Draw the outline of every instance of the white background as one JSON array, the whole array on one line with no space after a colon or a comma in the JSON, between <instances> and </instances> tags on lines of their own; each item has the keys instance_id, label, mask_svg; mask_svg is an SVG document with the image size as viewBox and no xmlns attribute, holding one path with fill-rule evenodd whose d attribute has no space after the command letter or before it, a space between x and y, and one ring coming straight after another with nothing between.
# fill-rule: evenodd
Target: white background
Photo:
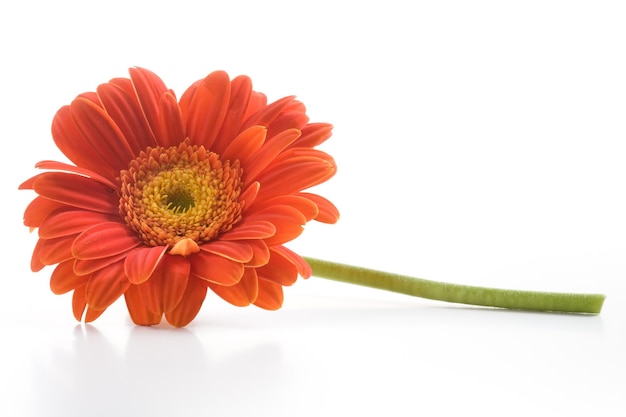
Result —
<instances>
[{"instance_id":1,"label":"white background","mask_svg":"<svg viewBox=\"0 0 626 417\"><path fill-rule=\"evenodd\" d=\"M4 2L0 8L1 98L3 266L0 282L0 414L15 416L277 416L626 415L626 240L626 164L626 9L622 1L314 1L210 1ZM137 65L153 70L180 95L190 83L217 69L251 76L255 87L273 100L295 93L307 106L312 120L335 124L334 137L322 148L336 157L339 173L318 191L336 203L343 217L336 226L313 224L290 247L305 255L450 282L521 289L606 293L603 315L593 317L500 311L439 303L312 278L287 289L285 305L279 312L235 308L210 295L196 320L185 329L134 327L121 300L92 325L80 326L71 315L71 296L54 296L47 287L51 268L31 274L28 260L37 237L21 225L22 212L34 195L15 188L35 172L33 165L41 159L62 159L50 136L50 121L60 105Z\"/></svg>"}]
</instances>

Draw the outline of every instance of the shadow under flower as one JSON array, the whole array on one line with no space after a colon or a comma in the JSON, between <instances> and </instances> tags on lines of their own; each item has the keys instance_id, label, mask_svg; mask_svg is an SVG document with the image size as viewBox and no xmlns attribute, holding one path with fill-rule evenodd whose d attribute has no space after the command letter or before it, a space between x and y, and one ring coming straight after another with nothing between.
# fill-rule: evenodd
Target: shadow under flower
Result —
<instances>
[{"instance_id":1,"label":"shadow under flower","mask_svg":"<svg viewBox=\"0 0 626 417\"><path fill-rule=\"evenodd\" d=\"M254 342L244 346L235 346L224 354L203 345L194 332L187 329L133 327L127 335L125 345L120 349L113 338L105 337L101 331L90 325L77 325L73 333L74 339L69 348L63 345L53 348L48 358L35 358L33 407L34 415L59 416L151 416L172 415L189 416L213 414L224 415L251 413L260 406L269 406L280 400L281 392L272 388L286 383L280 379L286 374L281 372L282 356L280 348L276 344ZM241 401L244 393L247 400Z\"/></svg>"}]
</instances>

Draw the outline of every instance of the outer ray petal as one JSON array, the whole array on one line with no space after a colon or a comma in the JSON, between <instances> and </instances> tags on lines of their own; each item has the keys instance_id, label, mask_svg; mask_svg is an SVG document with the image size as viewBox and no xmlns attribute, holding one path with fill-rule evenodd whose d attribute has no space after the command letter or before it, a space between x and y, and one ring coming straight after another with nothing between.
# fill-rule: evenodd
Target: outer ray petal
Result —
<instances>
[{"instance_id":1,"label":"outer ray petal","mask_svg":"<svg viewBox=\"0 0 626 417\"><path fill-rule=\"evenodd\" d=\"M230 160L239 159L241 166L246 166L251 159L256 157L256 153L261 148L265 141L267 132L266 128L262 126L252 126L239 134L238 136L234 137L221 154L221 158L225 160Z\"/></svg>"},{"instance_id":2,"label":"outer ray petal","mask_svg":"<svg viewBox=\"0 0 626 417\"><path fill-rule=\"evenodd\" d=\"M36 196L33 200L26 208L24 214L24 225L33 228L39 227L39 226L44 220L47 217L54 211L65 206L64 204L40 196Z\"/></svg>"},{"instance_id":3,"label":"outer ray petal","mask_svg":"<svg viewBox=\"0 0 626 417\"><path fill-rule=\"evenodd\" d=\"M272 137L278 134L283 131L291 129L295 129L300 130L305 127L309 119L305 112L299 111L282 111L271 123L268 127L268 137Z\"/></svg>"},{"instance_id":4,"label":"outer ray petal","mask_svg":"<svg viewBox=\"0 0 626 417\"><path fill-rule=\"evenodd\" d=\"M41 238L48 239L77 234L94 225L106 222L114 222L119 219L119 216L83 210L74 210L62 209L54 212L45 219L41 224L39 228L39 235Z\"/></svg>"},{"instance_id":5,"label":"outer ray petal","mask_svg":"<svg viewBox=\"0 0 626 417\"><path fill-rule=\"evenodd\" d=\"M128 288L131 285L124 272L124 262L120 261L96 272L91 275L86 286L85 294L88 306L96 310L104 310L122 295Z\"/></svg>"},{"instance_id":6,"label":"outer ray petal","mask_svg":"<svg viewBox=\"0 0 626 417\"><path fill-rule=\"evenodd\" d=\"M131 83L129 79L116 79L111 82L100 85L97 90L98 96L105 110L121 131L133 151L135 155L144 150L149 146L154 147L156 144L156 140L136 96Z\"/></svg>"},{"instance_id":7,"label":"outer ray petal","mask_svg":"<svg viewBox=\"0 0 626 417\"><path fill-rule=\"evenodd\" d=\"M269 263L262 267L258 268L258 274L264 278L277 284L284 286L289 286L296 282L298 275L298 268L293 264L289 258L282 256L281 252L274 249L275 248L270 248L271 255Z\"/></svg>"},{"instance_id":8,"label":"outer ray petal","mask_svg":"<svg viewBox=\"0 0 626 417\"><path fill-rule=\"evenodd\" d=\"M238 240L261 239L268 238L275 235L276 229L272 223L266 220L250 220L244 218L236 227L225 233L220 236L220 240Z\"/></svg>"},{"instance_id":9,"label":"outer ray petal","mask_svg":"<svg viewBox=\"0 0 626 417\"><path fill-rule=\"evenodd\" d=\"M252 91L246 112L246 113L243 119L245 121L249 119L267 105L267 98L265 94L256 91ZM249 127L255 123L251 123L247 126L243 126L243 128Z\"/></svg>"},{"instance_id":10,"label":"outer ray petal","mask_svg":"<svg viewBox=\"0 0 626 417\"><path fill-rule=\"evenodd\" d=\"M259 194L264 198L271 198L283 194L292 194L319 184L328 180L336 173L336 167L333 163L322 160L307 160L303 161L293 161L290 163L277 164L272 166L270 171L263 174L258 178L262 186ZM283 181L288 177L291 181Z\"/></svg>"},{"instance_id":11,"label":"outer ray petal","mask_svg":"<svg viewBox=\"0 0 626 417\"><path fill-rule=\"evenodd\" d=\"M309 278L312 273L312 269L310 266L301 256L284 246L276 246L272 248L272 253L279 253L283 257L287 259L296 266L297 269L300 276L304 278Z\"/></svg>"},{"instance_id":12,"label":"outer ray petal","mask_svg":"<svg viewBox=\"0 0 626 417\"><path fill-rule=\"evenodd\" d=\"M245 241L251 248L253 251L253 256L251 260L246 263L246 267L256 267L264 265L269 261L270 256L270 252L268 247L264 240L249 240Z\"/></svg>"},{"instance_id":13,"label":"outer ray petal","mask_svg":"<svg viewBox=\"0 0 626 417\"><path fill-rule=\"evenodd\" d=\"M126 226L119 223L109 222L96 225L86 230L75 239L72 248L73 256L77 259L95 259L108 257L127 252L141 244L141 241Z\"/></svg>"},{"instance_id":14,"label":"outer ray petal","mask_svg":"<svg viewBox=\"0 0 626 417\"><path fill-rule=\"evenodd\" d=\"M78 166L86 168L97 173L110 180L114 180L119 172L93 148L76 125L70 113L70 106L63 106L56 114L52 123L52 135L55 143L60 150L73 162Z\"/></svg>"},{"instance_id":15,"label":"outer ray petal","mask_svg":"<svg viewBox=\"0 0 626 417\"><path fill-rule=\"evenodd\" d=\"M73 268L75 273L80 276L84 275L88 275L99 270L104 268L125 258L128 253L122 253L109 257L94 259L89 259L83 260L79 259L75 259Z\"/></svg>"},{"instance_id":16,"label":"outer ray petal","mask_svg":"<svg viewBox=\"0 0 626 417\"><path fill-rule=\"evenodd\" d=\"M91 322L98 318L106 309L98 310L94 309L87 305L86 296L86 288L87 284L77 287L74 291L72 301L72 307L75 319L81 321L84 315L84 321L87 323Z\"/></svg>"},{"instance_id":17,"label":"outer ray petal","mask_svg":"<svg viewBox=\"0 0 626 417\"><path fill-rule=\"evenodd\" d=\"M51 161L45 160L46 161L41 161L36 164L35 167L41 169L45 169L61 171L74 173L92 179L113 190L118 189L117 185L108 179L90 170L80 167L78 167L60 162L55 161Z\"/></svg>"},{"instance_id":18,"label":"outer ray petal","mask_svg":"<svg viewBox=\"0 0 626 417\"><path fill-rule=\"evenodd\" d=\"M161 79L154 73L146 69L137 67L129 69L130 78L136 94L137 99L152 132L158 144L161 145L163 138L158 137L159 131L159 123L160 111L159 106L160 100L164 93L170 92Z\"/></svg>"},{"instance_id":19,"label":"outer ray petal","mask_svg":"<svg viewBox=\"0 0 626 417\"><path fill-rule=\"evenodd\" d=\"M228 286L238 283L242 276L244 271L243 265L239 262L232 261L221 256L212 254L207 252L202 251L190 257L191 267L191 272L197 277L206 281Z\"/></svg>"},{"instance_id":20,"label":"outer ray petal","mask_svg":"<svg viewBox=\"0 0 626 417\"><path fill-rule=\"evenodd\" d=\"M36 259L44 265L53 265L67 260L72 258L71 246L77 235L73 235L52 239L39 239L33 251L33 259L34 265L38 265L34 260Z\"/></svg>"},{"instance_id":21,"label":"outer ray petal","mask_svg":"<svg viewBox=\"0 0 626 417\"><path fill-rule=\"evenodd\" d=\"M190 104L186 118L186 131L192 144L199 145L203 145L208 149L213 149L212 145L221 127L228 108L228 104L230 96L230 81L227 74L222 71L217 71L208 75L199 85ZM219 153L221 150L215 148L215 152Z\"/></svg>"},{"instance_id":22,"label":"outer ray petal","mask_svg":"<svg viewBox=\"0 0 626 417\"><path fill-rule=\"evenodd\" d=\"M83 135L86 140L96 152L109 162L110 165L118 171L127 168L129 162L134 159L135 155L132 150L126 139L118 127L102 108L91 102L81 98L76 98L70 106L70 113L78 129Z\"/></svg>"},{"instance_id":23,"label":"outer ray petal","mask_svg":"<svg viewBox=\"0 0 626 417\"><path fill-rule=\"evenodd\" d=\"M201 279L191 277L185 290L185 292L180 302L176 308L170 312L165 314L167 321L174 326L179 327L185 326L196 317L206 296L207 288L207 283Z\"/></svg>"},{"instance_id":24,"label":"outer ray petal","mask_svg":"<svg viewBox=\"0 0 626 417\"><path fill-rule=\"evenodd\" d=\"M190 263L185 257L167 255L163 260L149 280L140 285L136 286L142 299L144 304L148 310L156 314L161 314L172 311L178 304L181 300L185 292L189 278L190 268Z\"/></svg>"},{"instance_id":25,"label":"outer ray petal","mask_svg":"<svg viewBox=\"0 0 626 417\"><path fill-rule=\"evenodd\" d=\"M200 250L217 255L218 255L236 262L246 263L252 259L253 255L253 250L246 242L238 241L230 241L216 240L200 246Z\"/></svg>"},{"instance_id":26,"label":"outer ray petal","mask_svg":"<svg viewBox=\"0 0 626 417\"><path fill-rule=\"evenodd\" d=\"M295 129L282 132L273 137L271 141L267 141L264 145L256 154L253 160L252 160L244 167L244 175L247 181L255 181L259 173L269 166L277 156L300 136L300 131Z\"/></svg>"},{"instance_id":27,"label":"outer ray petal","mask_svg":"<svg viewBox=\"0 0 626 417\"><path fill-rule=\"evenodd\" d=\"M148 280L155 270L167 250L167 246L159 246L155 247L140 247L130 251L125 258L124 269L126 275L132 284L140 284Z\"/></svg>"},{"instance_id":28,"label":"outer ray petal","mask_svg":"<svg viewBox=\"0 0 626 417\"><path fill-rule=\"evenodd\" d=\"M313 123L305 125L301 130L302 134L291 146L298 147L305 147L312 148L321 144L331 137L333 126L327 123Z\"/></svg>"},{"instance_id":29,"label":"outer ray petal","mask_svg":"<svg viewBox=\"0 0 626 417\"><path fill-rule=\"evenodd\" d=\"M276 206L289 206L295 208L302 213L306 220L309 221L317 217L319 213L318 205L305 196L299 195L282 195L266 200L262 200L249 209L248 213L250 214Z\"/></svg>"},{"instance_id":30,"label":"outer ray petal","mask_svg":"<svg viewBox=\"0 0 626 417\"><path fill-rule=\"evenodd\" d=\"M283 291L282 286L271 281L265 279L259 275L258 280L259 280L258 284L259 286L257 299L253 303L254 305L267 310L277 310L282 306L283 300Z\"/></svg>"},{"instance_id":31,"label":"outer ray petal","mask_svg":"<svg viewBox=\"0 0 626 417\"><path fill-rule=\"evenodd\" d=\"M139 293L138 286L134 285L131 285L124 294L126 305L132 320L135 324L147 326L159 324L162 318L162 314L151 312L145 305Z\"/></svg>"},{"instance_id":32,"label":"outer ray petal","mask_svg":"<svg viewBox=\"0 0 626 417\"><path fill-rule=\"evenodd\" d=\"M245 207L250 207L254 202L257 196L260 189L260 182L254 182L250 184L246 188L239 197L239 201L245 202Z\"/></svg>"},{"instance_id":33,"label":"outer ray petal","mask_svg":"<svg viewBox=\"0 0 626 417\"><path fill-rule=\"evenodd\" d=\"M160 103L160 122L158 126L159 132L158 137L160 138L161 146L167 147L176 146L182 142L186 138L184 123L182 116L181 111L174 95L166 92L161 98Z\"/></svg>"},{"instance_id":34,"label":"outer ray petal","mask_svg":"<svg viewBox=\"0 0 626 417\"><path fill-rule=\"evenodd\" d=\"M340 215L338 209L327 199L316 194L308 193L299 193L298 195L302 196L306 198L316 204L319 210L318 214L315 218L315 220L325 223L332 224L336 223L339 219Z\"/></svg>"},{"instance_id":35,"label":"outer ray petal","mask_svg":"<svg viewBox=\"0 0 626 417\"><path fill-rule=\"evenodd\" d=\"M229 105L223 123L216 139L214 149L219 150L225 149L233 139L242 131L241 126L244 120L249 104L252 92L252 83L248 76L238 76L231 81L231 87Z\"/></svg>"},{"instance_id":36,"label":"outer ray petal","mask_svg":"<svg viewBox=\"0 0 626 417\"><path fill-rule=\"evenodd\" d=\"M290 103L294 101L295 96L287 96L263 107L254 114L250 115L242 126L245 129L253 125L269 126L276 118Z\"/></svg>"},{"instance_id":37,"label":"outer ray petal","mask_svg":"<svg viewBox=\"0 0 626 417\"><path fill-rule=\"evenodd\" d=\"M65 204L79 208L104 213L117 214L118 210L117 206L118 202L117 198L110 189L93 180L73 174L58 172L48 172L40 174L33 184L33 189L41 196Z\"/></svg>"},{"instance_id":38,"label":"outer ray petal","mask_svg":"<svg viewBox=\"0 0 626 417\"><path fill-rule=\"evenodd\" d=\"M224 300L236 306L244 307L255 301L258 294L258 281L256 271L254 268L246 268L243 276L239 283L232 286L224 286L211 283L208 283L209 288Z\"/></svg>"},{"instance_id":39,"label":"outer ray petal","mask_svg":"<svg viewBox=\"0 0 626 417\"><path fill-rule=\"evenodd\" d=\"M162 306L163 312L167 314L175 309L180 303L186 291L190 277L190 269L191 265L188 258L180 256L167 256L162 268L158 269L158 273L162 275Z\"/></svg>"},{"instance_id":40,"label":"outer ray petal","mask_svg":"<svg viewBox=\"0 0 626 417\"><path fill-rule=\"evenodd\" d=\"M79 286L87 283L89 276L78 276L73 269L73 259L71 259L58 264L51 275L50 284L51 291L56 294L64 294L74 289Z\"/></svg>"},{"instance_id":41,"label":"outer ray petal","mask_svg":"<svg viewBox=\"0 0 626 417\"><path fill-rule=\"evenodd\" d=\"M292 240L301 234L306 223L306 219L304 215L294 207L288 206L274 206L267 209L257 212L250 216L250 220L257 219L262 219L271 222L276 228L276 233L271 237L265 239L265 243L269 246L279 245Z\"/></svg>"}]
</instances>

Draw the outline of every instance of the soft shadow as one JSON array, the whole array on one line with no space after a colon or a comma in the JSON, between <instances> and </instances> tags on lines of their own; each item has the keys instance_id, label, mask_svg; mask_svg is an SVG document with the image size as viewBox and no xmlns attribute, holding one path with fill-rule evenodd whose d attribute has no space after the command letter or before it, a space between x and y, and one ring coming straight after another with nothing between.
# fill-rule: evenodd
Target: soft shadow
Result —
<instances>
[{"instance_id":1,"label":"soft shadow","mask_svg":"<svg viewBox=\"0 0 626 417\"><path fill-rule=\"evenodd\" d=\"M34 415L57 416L183 416L218 415L252 413L260 406L269 406L280 399L280 390L272 388L285 384L280 345L260 340L250 340L243 346L234 345L232 340L215 341L221 349L212 349L202 344L194 332L187 329L134 327L126 335L121 348L116 334L110 339L92 325L78 325L74 330L72 343L59 342L57 347L53 346L47 358L35 358L34 377ZM242 401L244 391L248 400Z\"/></svg>"}]
</instances>

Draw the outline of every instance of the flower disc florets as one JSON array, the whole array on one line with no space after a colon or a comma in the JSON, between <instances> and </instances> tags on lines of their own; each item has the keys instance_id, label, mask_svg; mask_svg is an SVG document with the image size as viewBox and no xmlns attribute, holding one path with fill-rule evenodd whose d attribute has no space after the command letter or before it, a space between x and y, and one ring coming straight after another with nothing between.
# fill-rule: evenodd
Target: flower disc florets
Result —
<instances>
[{"instance_id":1,"label":"flower disc florets","mask_svg":"<svg viewBox=\"0 0 626 417\"><path fill-rule=\"evenodd\" d=\"M220 234L231 229L242 217L243 203L238 201L242 186L241 179L243 171L239 166L239 161L221 161L218 155L207 150L202 146L190 146L186 140L177 147L161 147L149 148L130 163L128 170L122 171L120 177L121 183L120 214L147 246L172 246L182 239L188 238L200 244L210 241Z\"/></svg>"}]
</instances>

